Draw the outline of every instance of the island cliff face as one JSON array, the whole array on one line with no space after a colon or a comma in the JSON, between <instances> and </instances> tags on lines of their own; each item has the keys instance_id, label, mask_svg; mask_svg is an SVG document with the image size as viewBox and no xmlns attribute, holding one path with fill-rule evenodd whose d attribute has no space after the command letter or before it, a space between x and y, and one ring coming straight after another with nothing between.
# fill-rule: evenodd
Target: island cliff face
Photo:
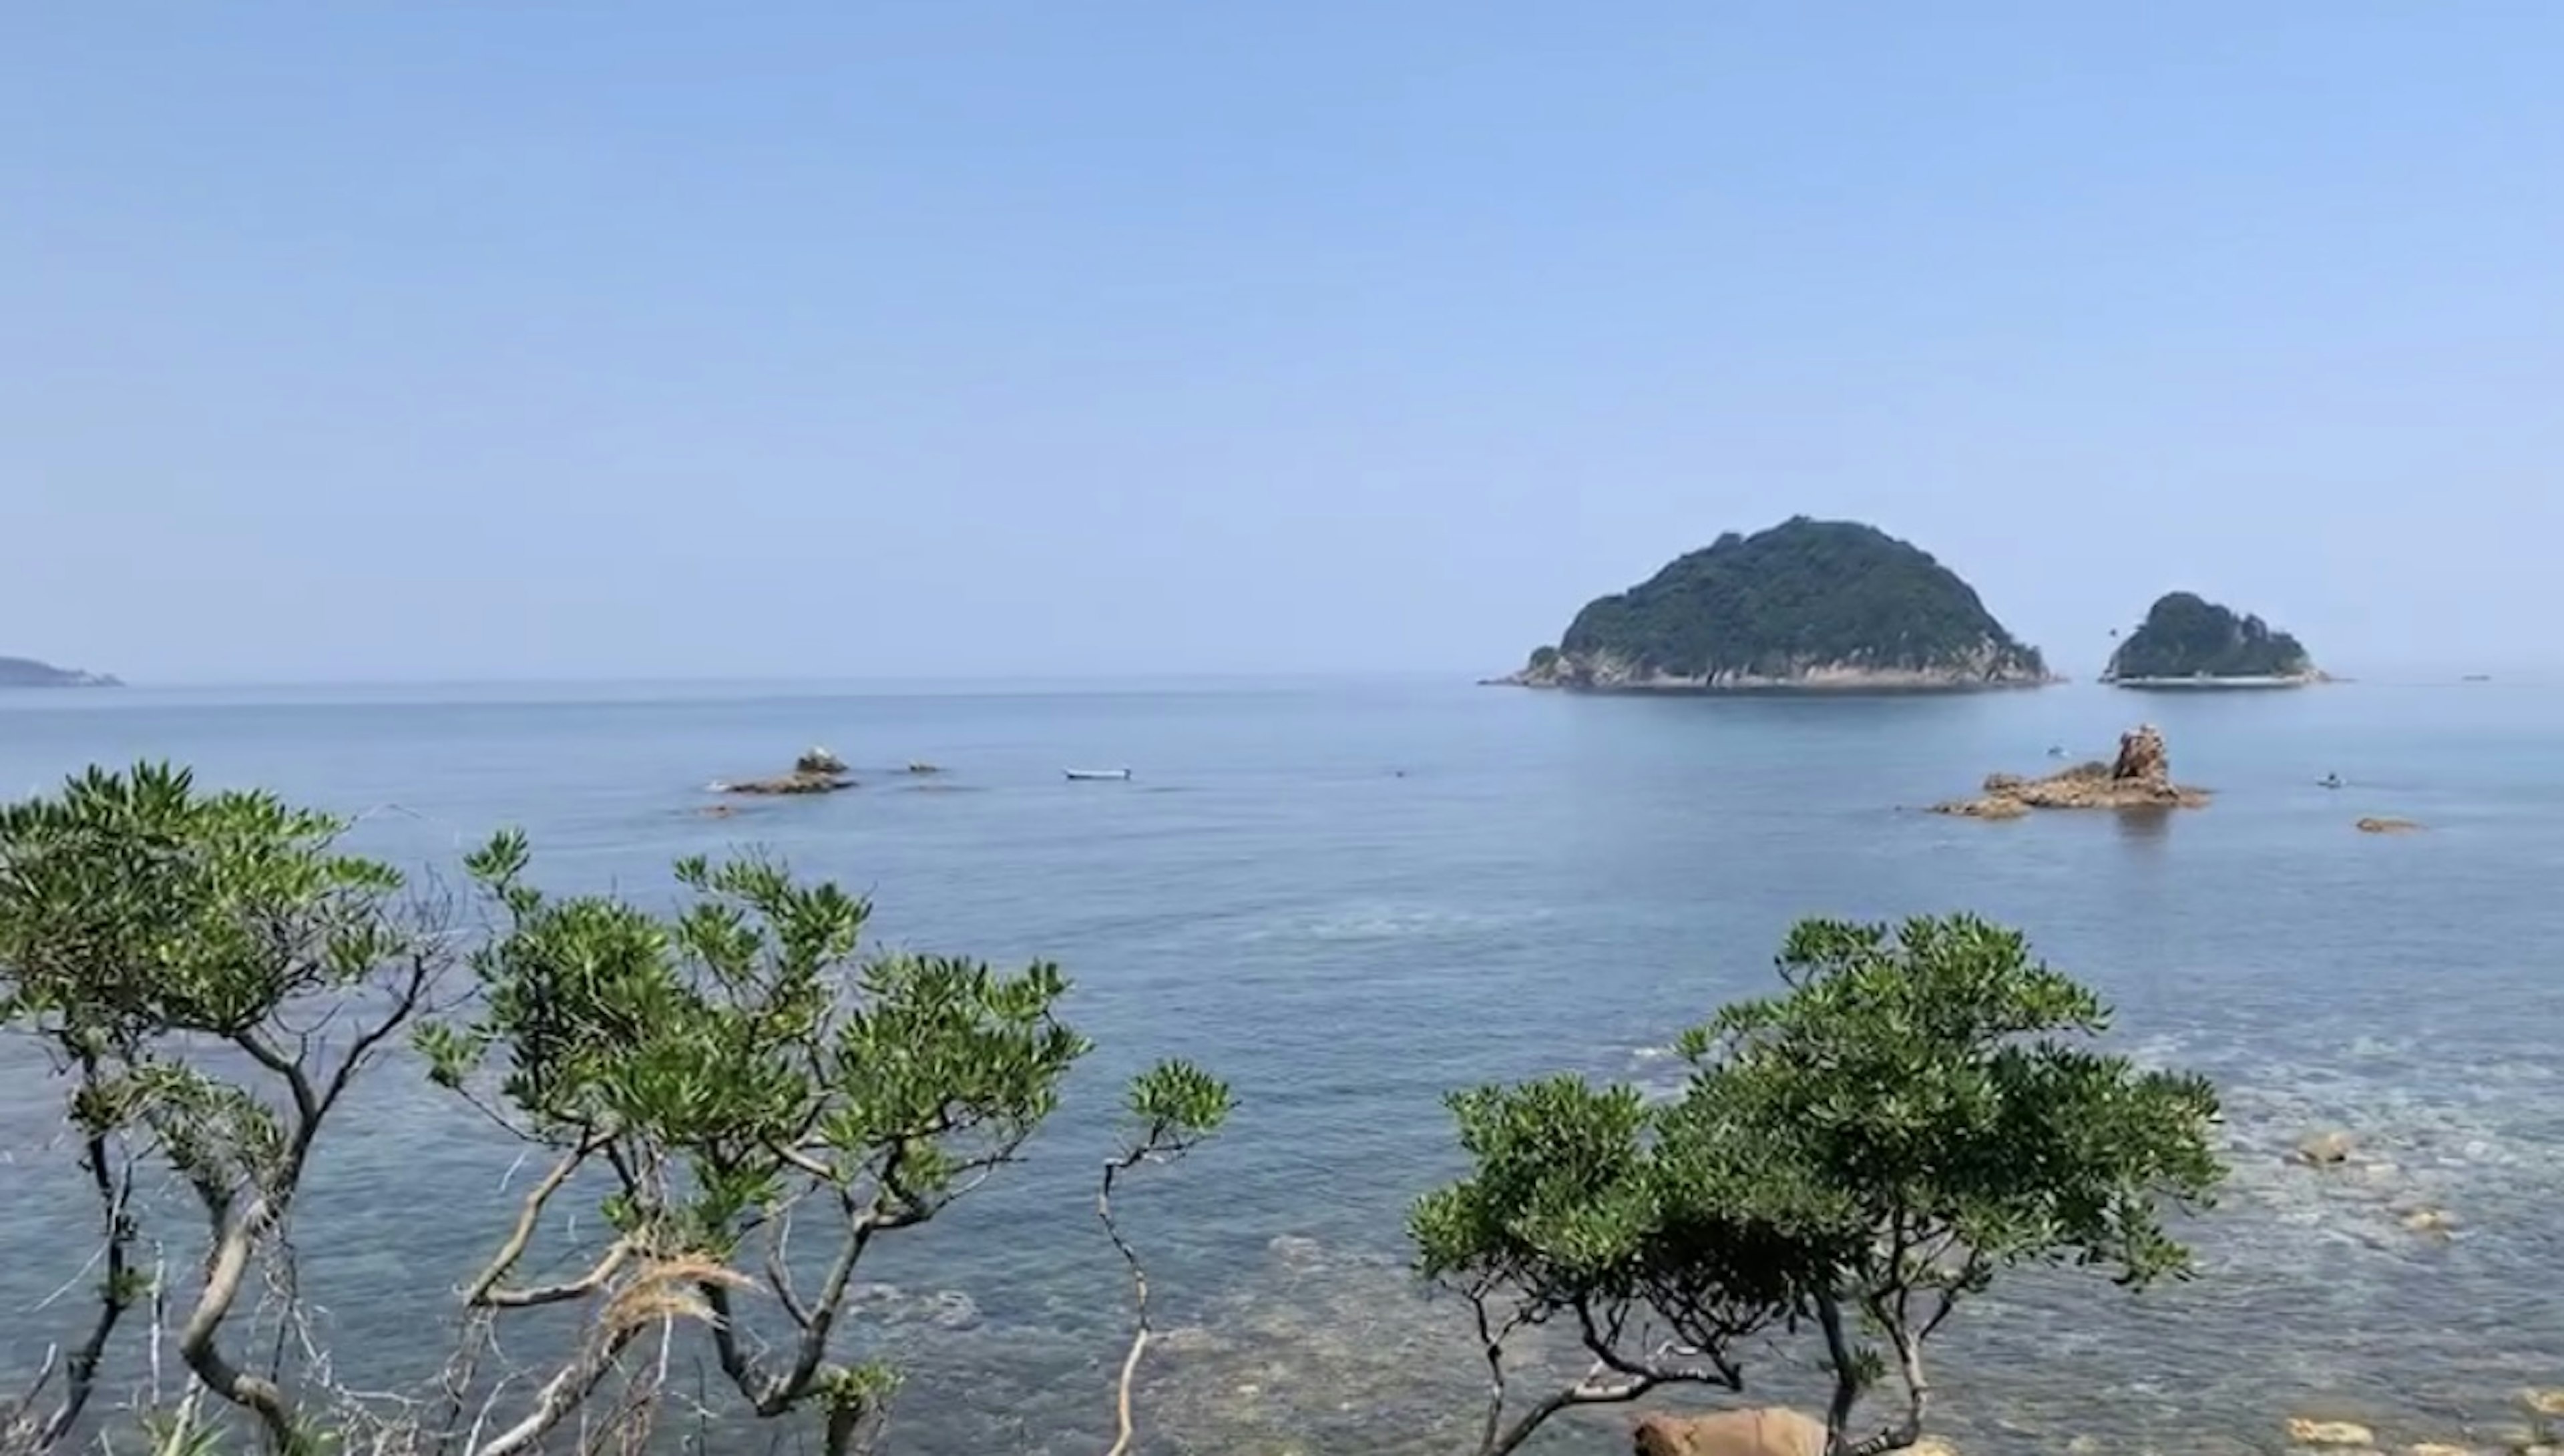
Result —
<instances>
[{"instance_id":1,"label":"island cliff face","mask_svg":"<svg viewBox=\"0 0 2564 1456\"><path fill-rule=\"evenodd\" d=\"M2102 681L2129 687L2231 683L2293 684L2321 680L2303 645L2289 634L2271 628L2257 616L2242 615L2190 592L2175 591L2156 600L2144 621L2113 653Z\"/></svg>"},{"instance_id":2,"label":"island cliff face","mask_svg":"<svg viewBox=\"0 0 2564 1456\"><path fill-rule=\"evenodd\" d=\"M119 686L116 679L109 676L59 668L30 659L0 656L0 688L57 687L107 687Z\"/></svg>"},{"instance_id":3,"label":"island cliff face","mask_svg":"<svg viewBox=\"0 0 2564 1456\"><path fill-rule=\"evenodd\" d=\"M1586 605L1556 646L1540 648L1509 684L1591 691L1950 690L2036 685L2052 681L2037 651L2017 641L1964 581L1920 548L1866 524L1800 518L1749 536L1732 533L1672 561L1644 583Z\"/></svg>"}]
</instances>

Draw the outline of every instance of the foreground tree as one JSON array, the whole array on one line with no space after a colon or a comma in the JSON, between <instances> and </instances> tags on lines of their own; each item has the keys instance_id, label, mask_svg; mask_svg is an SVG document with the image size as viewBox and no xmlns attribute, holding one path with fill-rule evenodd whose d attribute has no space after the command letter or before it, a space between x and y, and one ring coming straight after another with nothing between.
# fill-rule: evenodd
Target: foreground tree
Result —
<instances>
[{"instance_id":1,"label":"foreground tree","mask_svg":"<svg viewBox=\"0 0 2564 1456\"><path fill-rule=\"evenodd\" d=\"M1680 1099L1652 1108L1633 1090L1564 1078L1464 1093L1452 1101L1471 1175L1418 1201L1409 1222L1422 1273L1472 1304L1491 1377L1481 1456L1515 1450L1560 1410L1636 1399L1665 1384L1744 1389L1743 1348L1749 1337L1814 1331L1834 1386L1825 1421L1830 1456L1867 1456L1916 1444L1931 1407L1924 1345L1963 1303L2015 1265L2067 1263L2104 1270L2130 1289L2190 1273L2190 1254L2167 1230L2168 1215L2205 1204L2224 1172L2210 1144L2217 1097L2201 1078L2144 1069L2093 1047L2109 1016L2093 992L2032 958L2021 935L1963 915L1888 928L1810 920L1794 929L1778 961L1784 993L1727 1007L1682 1041L1693 1070ZM1564 1327L1595 1363L1586 1377L1515 1409L1506 1364L1517 1337L1536 1327ZM1862 1400L1892 1374L1898 1392L1884 1421L1861 1427Z\"/></svg>"},{"instance_id":2,"label":"foreground tree","mask_svg":"<svg viewBox=\"0 0 2564 1456\"><path fill-rule=\"evenodd\" d=\"M679 1286L707 1324L721 1369L759 1418L816 1406L829 1453L862 1446L881 1423L896 1373L883 1364L844 1359L836 1349L859 1264L878 1239L926 1223L1011 1160L1057 1104L1062 1080L1090 1046L1054 1014L1068 982L1046 961L1006 975L975 961L903 953L856 958L869 907L830 884L803 885L764 860L681 862L676 875L694 903L666 921L609 897L549 900L526 883L527 842L506 834L470 859L468 869L505 909L507 928L473 959L483 995L477 1021L421 1030L435 1077L553 1157L496 1256L466 1290L466 1304L483 1315L580 1301L597 1310L591 1343L517 1424L475 1447L479 1456L508 1456L533 1444L585 1398L649 1325L611 1315ZM1178 1155L1218 1127L1230 1105L1225 1086L1176 1061L1143 1074L1128 1093L1135 1135L1105 1170L1098 1205L1125 1256L1109 1198L1116 1175ZM511 1284L550 1203L585 1169L603 1175L600 1211L613 1236L579 1279L538 1288ZM780 1327L764 1336L739 1296L752 1290L771 1298ZM825 1251L814 1278L793 1266L795 1228ZM1146 1339L1146 1286L1124 1393Z\"/></svg>"},{"instance_id":3,"label":"foreground tree","mask_svg":"<svg viewBox=\"0 0 2564 1456\"><path fill-rule=\"evenodd\" d=\"M397 870L336 850L345 822L254 792L199 792L186 771L146 763L122 774L91 769L52 797L0 808L0 1024L32 1034L70 1083L68 1118L100 1204L103 1274L94 1318L62 1357L49 1357L28 1393L0 1414L0 1446L40 1450L64 1439L91 1403L107 1347L131 1308L157 1292L135 1258L142 1220L136 1182L145 1168L174 1173L197 1206L200 1281L177 1329L176 1353L209 1391L252 1413L279 1448L301 1439L293 1398L278 1370L245 1367L226 1337L254 1272L275 1268L313 1149L356 1079L388 1041L421 1016L450 957L439 920L406 895Z\"/></svg>"},{"instance_id":4,"label":"foreground tree","mask_svg":"<svg viewBox=\"0 0 2564 1456\"><path fill-rule=\"evenodd\" d=\"M669 918L605 897L548 898L528 884L525 839L503 835L467 864L501 912L494 932L465 947L386 865L338 852L344 822L254 793L201 793L184 771L148 766L74 778L58 796L0 809L0 1026L33 1034L70 1084L68 1114L101 1214L100 1299L85 1325L0 1411L0 1456L55 1450L76 1435L109 1349L137 1307L169 1293L136 1256L154 1242L195 1256L195 1299L172 1319L191 1387L153 1445L171 1450L209 1435L200 1393L250 1414L270 1451L303 1454L326 1443L396 1453L508 1456L543 1447L638 1450L652 1432L679 1331L703 1327L723 1373L757 1417L816 1409L826 1451L856 1450L880 1427L897 1372L843 1351L855 1270L878 1239L928 1221L1018 1156L1089 1044L1055 1014L1068 982L1047 962L1007 975L970 960L859 952L865 903L757 860L677 867L691 903ZM439 1082L550 1156L486 1262L463 1283L464 1332L433 1401L360 1401L332 1385L324 1352L302 1339L289 1222L316 1146L361 1073L407 1032ZM1228 1089L1190 1065L1170 1061L1134 1080L1125 1140L1099 1172L1097 1212L1135 1277L1139 1320L1118 1392L1123 1447L1133 1438L1129 1391L1149 1339L1146 1274L1114 1217L1118 1180L1184 1154L1224 1121ZM564 1234L545 1214L564 1199L592 1205L607 1231L581 1276L548 1285L519 1279L539 1245ZM496 1321L544 1308L580 1316L509 1347L551 1353L533 1370L499 1361ZM197 1229L146 1229L150 1184L175 1181ZM469 964L470 1016L437 999L445 974ZM818 1226L819 1268L793 1257L795 1223ZM246 1323L269 1357L248 1367Z\"/></svg>"}]
</instances>

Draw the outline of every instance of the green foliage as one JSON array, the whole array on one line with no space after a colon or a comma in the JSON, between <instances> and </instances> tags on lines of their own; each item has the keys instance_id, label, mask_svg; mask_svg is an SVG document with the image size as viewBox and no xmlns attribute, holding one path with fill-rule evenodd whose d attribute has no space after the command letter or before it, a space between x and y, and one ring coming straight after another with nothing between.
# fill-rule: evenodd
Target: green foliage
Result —
<instances>
[{"instance_id":1,"label":"green foliage","mask_svg":"<svg viewBox=\"0 0 2564 1456\"><path fill-rule=\"evenodd\" d=\"M1234 1109L1234 1101L1228 1086L1191 1063L1170 1059L1156 1065L1133 1080L1126 1093L1126 1110L1131 1128L1126 1140L1126 1153L1183 1150L1215 1133Z\"/></svg>"},{"instance_id":2,"label":"green foliage","mask_svg":"<svg viewBox=\"0 0 2564 1456\"><path fill-rule=\"evenodd\" d=\"M523 837L503 834L466 863L507 916L502 932L472 958L483 996L471 1023L430 1028L419 1038L434 1077L576 1165L601 1163L610 1174L601 1212L643 1270L694 1266L723 1367L761 1416L818 1402L834 1446L875 1417L893 1385L886 1371L834 1361L830 1346L857 1263L877 1235L923 1223L1009 1160L1056 1106L1062 1080L1090 1045L1054 1014L1068 981L1047 961L1007 974L963 958L858 953L869 907L830 884L804 884L766 860L681 861L675 874L691 901L666 919L610 897L547 898L524 881L529 855ZM1144 1137L1177 1145L1206 1132L1226 1110L1226 1089L1181 1063L1146 1075L1131 1092ZM729 1291L761 1280L793 1325L774 1359L759 1353ZM836 1249L815 1291L800 1287L783 1247L798 1210L816 1210ZM499 1284L515 1260L505 1255L478 1293L491 1304L534 1301ZM576 1297L602 1296L616 1267L611 1257Z\"/></svg>"},{"instance_id":3,"label":"green foliage","mask_svg":"<svg viewBox=\"0 0 2564 1456\"><path fill-rule=\"evenodd\" d=\"M146 762L121 775L95 768L68 781L59 796L0 807L0 1014L104 1054L137 1054L175 1032L228 1038L251 1032L295 1000L352 986L413 947L390 912L402 878L388 866L333 850L344 823L254 791L198 794L187 771Z\"/></svg>"},{"instance_id":4,"label":"green foliage","mask_svg":"<svg viewBox=\"0 0 2564 1456\"><path fill-rule=\"evenodd\" d=\"M2016 641L1967 584L1926 552L1865 524L1799 518L1750 536L1727 533L1709 547L1678 557L1640 586L1593 601L1576 617L1558 647L1579 663L1609 659L1641 672L1716 681L1742 676L1784 679L1817 666L1942 673L1994 679L2042 676L2039 653Z\"/></svg>"},{"instance_id":5,"label":"green foliage","mask_svg":"<svg viewBox=\"0 0 2564 1456\"><path fill-rule=\"evenodd\" d=\"M58 1440L92 1393L98 1363L124 1311L148 1294L150 1281L127 1261L142 1233L133 1189L140 1169L155 1163L193 1193L202 1210L196 1263L206 1271L179 1333L176 1352L207 1389L258 1414L274 1446L292 1447L301 1427L280 1384L241 1369L221 1350L221 1335L251 1264L275 1253L316 1138L370 1055L419 1011L444 960L442 939L403 898L402 876L385 864L337 852L343 822L255 791L199 793L187 771L145 762L122 774L94 768L67 781L58 794L0 808L0 1024L35 1036L68 1082L67 1121L81 1137L82 1161L100 1200L106 1263L98 1313L68 1361L67 1395L39 1441Z\"/></svg>"},{"instance_id":6,"label":"green foliage","mask_svg":"<svg viewBox=\"0 0 2564 1456\"><path fill-rule=\"evenodd\" d=\"M962 1177L1003 1160L1056 1105L1059 1081L1089 1044L1052 1015L1067 980L1048 962L1008 976L974 962L937 956L885 955L852 962L869 907L831 884L802 885L767 861L681 862L676 878L696 899L671 921L606 896L549 900L524 882L525 840L505 834L466 863L508 912L510 926L471 961L485 993L481 1015L467 1026L431 1028L420 1038L436 1080L467 1089L494 1048L504 1055L499 1111L534 1139L565 1148L613 1148L626 1166L682 1176L630 1176L608 1213L662 1249L724 1257L795 1183L884 1198L884 1210L921 1218L943 1204Z\"/></svg>"},{"instance_id":7,"label":"green foliage","mask_svg":"<svg viewBox=\"0 0 2564 1456\"><path fill-rule=\"evenodd\" d=\"M528 882L528 842L505 833L466 860L499 923L467 960L477 985L468 1017L434 1020L427 1000L449 942L415 915L396 871L334 848L345 823L254 792L199 793L186 771L147 764L121 775L92 769L54 797L0 809L0 1025L37 1036L68 1081L67 1114L99 1195L107 1251L92 1328L65 1358L60 1409L32 1414L33 1396L0 1419L0 1444L42 1451L74 1427L120 1315L153 1291L129 1256L142 1234L132 1198L137 1166L155 1160L202 1204L200 1278L175 1346L199 1387L255 1414L269 1451L306 1456L335 1428L373 1430L351 1406L315 1421L300 1402L327 1391L326 1360L289 1374L283 1341L266 1373L247 1371L221 1349L225 1319L262 1260L277 1288L294 1285L286 1220L317 1137L358 1072L391 1035L410 1034L433 1081L554 1154L493 1258L467 1286L463 1346L447 1368L448 1427L414 1435L469 1456L517 1456L540 1448L620 1370L625 1392L591 1430L600 1444L644 1444L660 1375L625 1364L635 1339L691 1320L708 1328L723 1370L761 1417L814 1407L830 1456L860 1448L878 1429L899 1377L886 1363L835 1357L857 1264L877 1237L926 1222L1020 1153L1090 1044L1055 1014L1069 982L1047 961L1012 972L940 955L863 953L864 901L759 859L680 862L681 909L659 916L610 896L548 897ZM1175 1159L1216 1131L1232 1108L1228 1088L1189 1063L1164 1061L1131 1083L1126 1143L1109 1169ZM516 1373L478 1374L506 1311L581 1303L585 1336L549 1376L525 1383L514 1420L489 1420ZM608 1234L588 1273L553 1285L514 1285L555 1198L593 1191ZM787 1245L796 1216L817 1224L826 1267L814 1284ZM768 1340L731 1299L753 1288L789 1323ZM191 1399L155 1448L213 1441Z\"/></svg>"},{"instance_id":8,"label":"green foliage","mask_svg":"<svg viewBox=\"0 0 2564 1456\"><path fill-rule=\"evenodd\" d=\"M2121 643L2110 661L2106 676L2115 679L2137 679L2207 677L2286 677L2302 675L2312 669L2308 653L2292 635L2273 630L2257 616L2242 615L2191 593L2175 591L2156 600L2143 623Z\"/></svg>"},{"instance_id":9,"label":"green foliage","mask_svg":"<svg viewBox=\"0 0 2564 1456\"><path fill-rule=\"evenodd\" d=\"M2102 1267L2133 1287L2189 1273L2189 1253L2165 1233L2164 1211L2201 1202L2222 1175L2207 1135L2219 1107L2213 1087L2195 1076L2142 1069L2087 1044L2107 1027L2107 1011L2091 990L2033 959L2019 933L1964 916L1910 921L1898 930L1812 920L1794 929L1779 961L1789 994L1727 1007L1683 1040L1697 1070L1674 1121L1703 1121L1779 1153L1757 1169L1785 1197L1789 1227L1827 1242L1833 1260L1873 1287L1972 1288L1998 1268L2031 1258ZM1901 1245L1905 1259L1946 1256L1954 1262L1881 1263Z\"/></svg>"},{"instance_id":10,"label":"green foliage","mask_svg":"<svg viewBox=\"0 0 2564 1456\"><path fill-rule=\"evenodd\" d=\"M1636 1390L1671 1380L1741 1385L1735 1349L1748 1336L1813 1320L1828 1332L1827 1363L1838 1373L1837 1431L1886 1359L1854 1339L1844 1313L1889 1344L1909 1389L1909 1419L1862 1446L1888 1450L1918 1437L1923 1405L1920 1346L1962 1300L2024 1261L2097 1267L2128 1287L2189 1273L2189 1252L2167 1231L2170 1212L2204 1203L2223 1173L2209 1141L2216 1094L2197 1077L2140 1069L2089 1044L2106 1027L2107 1011L2089 989L2033 960L2020 935L1964 916L1888 928L1810 920L1793 930L1778 962L1785 993L1727 1007L1682 1040L1694 1068L1680 1099L1652 1108L1633 1090L1562 1078L1462 1094L1452 1101L1471 1174L1419 1201L1409 1221L1423 1274L1476 1300L1492 1345L1509 1329L1572 1316L1586 1344ZM1658 1362L1639 1340L1642 1330L1668 1336L1698 1356L1685 1366ZM1561 1399L1627 1398L1629 1384ZM1512 1449L1491 1420L1488 1450Z\"/></svg>"}]
</instances>

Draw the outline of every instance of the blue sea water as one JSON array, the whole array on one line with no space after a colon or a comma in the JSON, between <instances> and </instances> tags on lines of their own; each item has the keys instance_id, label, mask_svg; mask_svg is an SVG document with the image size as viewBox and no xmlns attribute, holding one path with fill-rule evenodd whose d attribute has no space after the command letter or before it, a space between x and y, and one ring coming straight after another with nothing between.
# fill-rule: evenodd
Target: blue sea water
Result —
<instances>
[{"instance_id":1,"label":"blue sea water","mask_svg":"<svg viewBox=\"0 0 2564 1456\"><path fill-rule=\"evenodd\" d=\"M82 764L161 756L362 818L358 842L407 863L442 866L504 824L530 832L542 884L664 900L673 857L756 845L872 896L883 941L1009 962L1057 958L1077 981L1070 1014L1100 1047L1029 1158L948 1217L885 1246L860 1332L911 1368L897 1449L1101 1451L1127 1317L1119 1268L1090 1214L1117 1080L1161 1055L1194 1057L1232 1082L1241 1106L1226 1136L1125 1197L1171 1328L1143 1391L1147 1449L1176 1452L1464 1450L1482 1378L1457 1305L1420 1298L1401 1268L1404 1205L1457 1167L1440 1099L1446 1089L1564 1069L1672 1087L1672 1037L1723 1000L1768 989L1770 956L1795 918L1975 911L2012 924L2118 1004L2121 1045L2220 1081L2236 1178L2196 1227L2203 1277L2131 1300L2099 1281L2035 1273L1990 1296L1935 1345L1945 1428L1967 1452L2267 1450L2292 1412L2362 1418L2389 1440L2462 1440L2467 1427L2516 1418L2515 1392L2564 1379L2564 688L2415 679L2284 693L2146 697L2081 686L1980 697L1590 699L1398 681L1077 688L532 688L0 695L0 793L39 792ZM352 1383L432 1376L452 1287L505 1220L515 1149L387 1065L320 1165L298 1227L321 1328ZM28 1369L72 1325L87 1213L43 1070L23 1045L0 1045L0 1369ZM1920 812L1994 770L2044 771L2050 744L2098 757L2139 718L2164 727L2178 777L2217 789L2213 807L2153 818L2064 813L1987 824ZM772 770L812 742L848 757L864 787L708 816L708 780ZM2300 1137L2335 1128L2357 1140L2353 1166L2317 1173L2284 1160ZM1616 1411L1563 1428L1554 1450L1623 1449ZM1754 1360L1758 1392L1804 1395L1786 1350ZM1066 783L1061 767L1129 764L1129 783ZM2421 820L2414 835L2357 833L2367 813ZM2455 1220L2446 1239L2404 1225L2426 1208Z\"/></svg>"}]
</instances>

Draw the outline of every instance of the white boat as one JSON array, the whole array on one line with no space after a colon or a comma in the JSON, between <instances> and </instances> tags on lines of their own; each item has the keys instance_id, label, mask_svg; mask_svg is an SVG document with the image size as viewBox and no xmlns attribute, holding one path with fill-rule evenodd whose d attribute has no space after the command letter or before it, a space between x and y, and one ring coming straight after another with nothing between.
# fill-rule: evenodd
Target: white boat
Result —
<instances>
[{"instance_id":1,"label":"white boat","mask_svg":"<svg viewBox=\"0 0 2564 1456\"><path fill-rule=\"evenodd\" d=\"M1132 778L1132 770L1127 767L1112 769L1086 769L1070 768L1064 770L1066 778L1072 781L1126 781Z\"/></svg>"}]
</instances>

